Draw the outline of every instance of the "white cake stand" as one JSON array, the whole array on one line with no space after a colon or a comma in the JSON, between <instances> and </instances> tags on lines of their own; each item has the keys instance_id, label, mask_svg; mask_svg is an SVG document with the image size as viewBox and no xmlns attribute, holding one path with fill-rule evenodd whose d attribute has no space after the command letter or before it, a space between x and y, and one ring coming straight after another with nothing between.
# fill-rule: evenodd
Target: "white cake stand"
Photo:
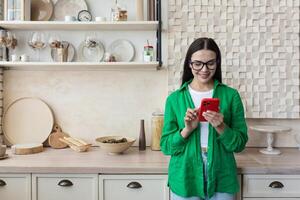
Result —
<instances>
[{"instance_id":1,"label":"white cake stand","mask_svg":"<svg viewBox=\"0 0 300 200\"><path fill-rule=\"evenodd\" d=\"M279 149L277 149L273 148L274 134L275 133L280 133L287 132L291 130L290 128L280 126L272 125L254 125L249 127L252 130L262 133L266 133L267 135L267 148L261 149L260 152L264 154L275 155L277 155L281 153Z\"/></svg>"}]
</instances>

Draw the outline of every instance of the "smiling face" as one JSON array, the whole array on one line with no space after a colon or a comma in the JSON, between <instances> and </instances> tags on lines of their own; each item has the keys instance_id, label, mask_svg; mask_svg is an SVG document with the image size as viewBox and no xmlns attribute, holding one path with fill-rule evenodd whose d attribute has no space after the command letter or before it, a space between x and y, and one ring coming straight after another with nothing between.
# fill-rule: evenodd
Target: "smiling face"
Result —
<instances>
[{"instance_id":1,"label":"smiling face","mask_svg":"<svg viewBox=\"0 0 300 200\"><path fill-rule=\"evenodd\" d=\"M217 64L216 63L216 53L213 51L205 49L202 49L192 54L191 59L190 66L192 73L194 77L194 81L196 81L201 84L205 84L205 85L210 83L213 81L212 77L213 77L216 71Z\"/></svg>"}]
</instances>

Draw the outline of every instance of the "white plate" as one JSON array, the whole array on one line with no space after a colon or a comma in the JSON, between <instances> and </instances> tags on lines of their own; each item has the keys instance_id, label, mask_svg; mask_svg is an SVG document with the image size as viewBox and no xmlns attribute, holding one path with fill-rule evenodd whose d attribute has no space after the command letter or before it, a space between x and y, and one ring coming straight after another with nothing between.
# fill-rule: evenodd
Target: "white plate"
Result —
<instances>
[{"instance_id":1,"label":"white plate","mask_svg":"<svg viewBox=\"0 0 300 200\"><path fill-rule=\"evenodd\" d=\"M3 120L3 131L6 138L11 144L34 143L43 143L48 137L52 130L54 119L52 112L48 105L43 101L37 98L28 98L19 99L10 104L5 112Z\"/></svg>"},{"instance_id":2,"label":"white plate","mask_svg":"<svg viewBox=\"0 0 300 200\"><path fill-rule=\"evenodd\" d=\"M67 62L72 62L74 60L75 56L75 48L70 42L69 44L68 53L68 57ZM51 49L51 57L54 62L56 62L56 60L57 60L55 56L56 56L55 51L56 51L55 49Z\"/></svg>"},{"instance_id":3,"label":"white plate","mask_svg":"<svg viewBox=\"0 0 300 200\"><path fill-rule=\"evenodd\" d=\"M79 11L84 10L88 10L88 8L85 0L57 0L57 1L54 8L53 19L56 21L64 21L65 16L73 16L77 18Z\"/></svg>"},{"instance_id":4,"label":"white plate","mask_svg":"<svg viewBox=\"0 0 300 200\"><path fill-rule=\"evenodd\" d=\"M78 51L78 55L79 61L84 62L101 62L104 56L105 50L103 45L101 42L97 41L97 45L94 47L87 48L86 44L84 40L80 45Z\"/></svg>"},{"instance_id":5,"label":"white plate","mask_svg":"<svg viewBox=\"0 0 300 200\"><path fill-rule=\"evenodd\" d=\"M133 60L135 54L135 50L133 44L129 41L124 39L120 39L118 40L114 40L116 41L112 42L108 49L108 52L115 56L117 62L129 62Z\"/></svg>"}]
</instances>

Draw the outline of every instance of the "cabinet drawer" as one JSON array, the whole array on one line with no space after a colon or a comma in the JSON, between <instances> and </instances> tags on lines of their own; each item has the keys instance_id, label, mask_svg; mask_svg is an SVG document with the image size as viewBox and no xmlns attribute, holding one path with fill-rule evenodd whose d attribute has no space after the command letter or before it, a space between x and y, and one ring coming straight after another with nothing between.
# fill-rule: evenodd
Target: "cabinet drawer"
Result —
<instances>
[{"instance_id":1,"label":"cabinet drawer","mask_svg":"<svg viewBox=\"0 0 300 200\"><path fill-rule=\"evenodd\" d=\"M99 175L99 188L100 200L113 200L122 199L139 200L143 199L144 200L169 200L169 190L167 186L167 175Z\"/></svg>"},{"instance_id":2,"label":"cabinet drawer","mask_svg":"<svg viewBox=\"0 0 300 200\"><path fill-rule=\"evenodd\" d=\"M243 184L243 196L246 197L300 197L300 192L299 188L300 180L300 175L244 175ZM271 185L272 185L278 188L272 188Z\"/></svg>"},{"instance_id":3,"label":"cabinet drawer","mask_svg":"<svg viewBox=\"0 0 300 200\"><path fill-rule=\"evenodd\" d=\"M33 200L56 200L60 199L67 200L98 200L98 174L33 174L32 176Z\"/></svg>"},{"instance_id":4,"label":"cabinet drawer","mask_svg":"<svg viewBox=\"0 0 300 200\"><path fill-rule=\"evenodd\" d=\"M0 174L0 199L6 200L21 200L19 199L26 200L31 200L31 178L30 174Z\"/></svg>"}]
</instances>

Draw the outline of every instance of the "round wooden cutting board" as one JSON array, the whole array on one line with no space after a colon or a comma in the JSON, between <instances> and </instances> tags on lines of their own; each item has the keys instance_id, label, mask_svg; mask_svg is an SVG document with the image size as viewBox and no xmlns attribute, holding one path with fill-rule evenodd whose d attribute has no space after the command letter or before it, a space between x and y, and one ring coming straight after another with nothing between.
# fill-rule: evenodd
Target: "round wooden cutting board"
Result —
<instances>
[{"instance_id":1,"label":"round wooden cutting board","mask_svg":"<svg viewBox=\"0 0 300 200\"><path fill-rule=\"evenodd\" d=\"M30 154L38 153L43 151L43 145L41 144L16 144L11 147L12 153L19 155L23 155Z\"/></svg>"},{"instance_id":2,"label":"round wooden cutting board","mask_svg":"<svg viewBox=\"0 0 300 200\"><path fill-rule=\"evenodd\" d=\"M52 130L54 119L52 111L46 103L40 99L36 98L22 98L17 100L10 104L4 114L3 123L3 131L5 136L9 143L14 144L21 144L36 143L40 144L47 140L48 137Z\"/></svg>"}]
</instances>

